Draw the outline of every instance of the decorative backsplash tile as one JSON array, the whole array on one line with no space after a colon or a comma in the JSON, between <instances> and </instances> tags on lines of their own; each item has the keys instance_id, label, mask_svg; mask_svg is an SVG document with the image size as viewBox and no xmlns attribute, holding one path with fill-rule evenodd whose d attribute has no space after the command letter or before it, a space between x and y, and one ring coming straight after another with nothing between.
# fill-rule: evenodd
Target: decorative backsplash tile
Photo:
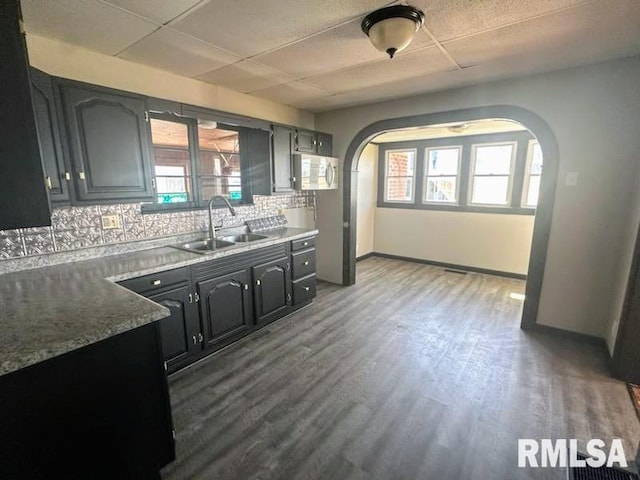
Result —
<instances>
[{"instance_id":1,"label":"decorative backsplash tile","mask_svg":"<svg viewBox=\"0 0 640 480\"><path fill-rule=\"evenodd\" d=\"M0 260L28 256L73 250L86 247L140 240L206 230L208 223L206 210L152 214L142 215L140 204L117 204L83 207L63 207L54 209L52 215L52 226L14 230L0 231ZM267 196L254 196L254 205L237 207L235 217L227 209L219 209L214 212L214 222L228 227L244 225L248 220L278 215L281 209L309 207L312 203L310 193L300 193L289 195ZM103 229L101 215L114 215L118 217L121 228Z\"/></svg>"}]
</instances>

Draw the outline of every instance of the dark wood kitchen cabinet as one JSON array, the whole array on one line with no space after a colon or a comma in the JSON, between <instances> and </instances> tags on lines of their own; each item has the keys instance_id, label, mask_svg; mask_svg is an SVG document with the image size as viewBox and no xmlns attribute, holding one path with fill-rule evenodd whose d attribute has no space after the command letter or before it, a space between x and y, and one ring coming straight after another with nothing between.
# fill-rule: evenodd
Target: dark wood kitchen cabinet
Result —
<instances>
[{"instance_id":1,"label":"dark wood kitchen cabinet","mask_svg":"<svg viewBox=\"0 0 640 480\"><path fill-rule=\"evenodd\" d=\"M0 175L3 183L0 192L0 230L51 225L51 210L44 176L31 93L27 52L24 34L21 28L22 19L19 2L15 1L0 2Z\"/></svg>"},{"instance_id":2,"label":"dark wood kitchen cabinet","mask_svg":"<svg viewBox=\"0 0 640 480\"><path fill-rule=\"evenodd\" d=\"M157 323L153 322L0 377L0 423L2 427L2 446L0 450L0 478L16 480L77 479L141 479L160 478L159 469L175 459L175 445L168 386L159 344Z\"/></svg>"},{"instance_id":3,"label":"dark wood kitchen cabinet","mask_svg":"<svg viewBox=\"0 0 640 480\"><path fill-rule=\"evenodd\" d=\"M71 159L77 203L84 204L130 201L153 201L153 194L150 155L149 131L144 97L128 93L94 87L76 82L61 81L60 86L67 138Z\"/></svg>"},{"instance_id":4,"label":"dark wood kitchen cabinet","mask_svg":"<svg viewBox=\"0 0 640 480\"><path fill-rule=\"evenodd\" d=\"M123 281L120 285L144 296L168 308L170 313L168 317L158 321L163 357L166 364L167 372L171 373L191 363L201 354L203 337L201 330L196 299L190 285L190 273L187 267L180 268Z\"/></svg>"},{"instance_id":5,"label":"dark wood kitchen cabinet","mask_svg":"<svg viewBox=\"0 0 640 480\"><path fill-rule=\"evenodd\" d=\"M170 316L159 321L160 334L163 354L167 367L167 372L171 373L192 362L201 353L201 333L197 307L189 286L185 285L168 290L168 291L149 296L149 299L169 309Z\"/></svg>"},{"instance_id":6,"label":"dark wood kitchen cabinet","mask_svg":"<svg viewBox=\"0 0 640 480\"><path fill-rule=\"evenodd\" d=\"M293 158L295 139L295 131L293 128L274 125L273 130L273 193L289 193L294 191Z\"/></svg>"},{"instance_id":7,"label":"dark wood kitchen cabinet","mask_svg":"<svg viewBox=\"0 0 640 480\"><path fill-rule=\"evenodd\" d=\"M69 183L71 177L69 167L66 165L62 147L62 139L60 131L57 105L52 78L47 74L32 67L30 71L32 100L36 117L36 124L44 170L45 181L49 191L50 200L54 203L66 203L70 202Z\"/></svg>"},{"instance_id":8,"label":"dark wood kitchen cabinet","mask_svg":"<svg viewBox=\"0 0 640 480\"><path fill-rule=\"evenodd\" d=\"M250 299L250 288L248 271L244 269L207 280L198 282L196 288L199 298L201 317L203 322L205 339L205 348L214 348L223 343L227 343L248 333L253 326Z\"/></svg>"},{"instance_id":9,"label":"dark wood kitchen cabinet","mask_svg":"<svg viewBox=\"0 0 640 480\"><path fill-rule=\"evenodd\" d=\"M295 143L295 151L298 153L308 153L326 156L332 156L332 135L324 133L300 129L296 130Z\"/></svg>"},{"instance_id":10,"label":"dark wood kitchen cabinet","mask_svg":"<svg viewBox=\"0 0 640 480\"><path fill-rule=\"evenodd\" d=\"M260 324L268 322L284 315L287 311L291 303L291 266L289 257L282 257L282 258L252 267L252 275L254 282L254 300L256 323Z\"/></svg>"}]
</instances>

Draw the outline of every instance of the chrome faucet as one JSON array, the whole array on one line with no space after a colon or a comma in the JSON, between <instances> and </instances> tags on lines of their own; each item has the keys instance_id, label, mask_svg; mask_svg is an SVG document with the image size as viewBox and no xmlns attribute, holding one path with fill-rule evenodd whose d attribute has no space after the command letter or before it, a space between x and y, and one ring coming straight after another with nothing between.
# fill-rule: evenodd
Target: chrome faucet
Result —
<instances>
[{"instance_id":1,"label":"chrome faucet","mask_svg":"<svg viewBox=\"0 0 640 480\"><path fill-rule=\"evenodd\" d=\"M209 239L216 239L216 228L222 227L222 223L218 226L214 226L213 219L213 204L215 200L220 199L225 203L230 212L232 216L236 216L236 212L227 199L221 195L215 195L211 197L208 203L209 227Z\"/></svg>"}]
</instances>

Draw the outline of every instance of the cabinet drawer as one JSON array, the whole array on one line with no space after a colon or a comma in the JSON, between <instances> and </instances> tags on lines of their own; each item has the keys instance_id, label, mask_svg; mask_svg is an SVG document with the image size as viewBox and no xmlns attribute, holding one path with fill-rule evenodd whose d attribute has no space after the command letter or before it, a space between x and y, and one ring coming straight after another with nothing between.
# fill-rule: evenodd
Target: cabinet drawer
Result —
<instances>
[{"instance_id":1,"label":"cabinet drawer","mask_svg":"<svg viewBox=\"0 0 640 480\"><path fill-rule=\"evenodd\" d=\"M297 251L315 246L315 237L308 237L303 239L293 240L291 243L291 250L293 251Z\"/></svg>"},{"instance_id":2,"label":"cabinet drawer","mask_svg":"<svg viewBox=\"0 0 640 480\"><path fill-rule=\"evenodd\" d=\"M293 306L298 305L304 303L313 299L316 295L316 275L314 274L307 277L292 282L293 286Z\"/></svg>"},{"instance_id":3,"label":"cabinet drawer","mask_svg":"<svg viewBox=\"0 0 640 480\"><path fill-rule=\"evenodd\" d=\"M176 269L167 271L141 277L131 279L119 282L120 285L137 293L144 293L168 286L189 281L189 273L188 266Z\"/></svg>"},{"instance_id":4,"label":"cabinet drawer","mask_svg":"<svg viewBox=\"0 0 640 480\"><path fill-rule=\"evenodd\" d=\"M292 254L293 278L295 280L306 276L315 273L316 269L316 252L315 248L300 251Z\"/></svg>"}]
</instances>

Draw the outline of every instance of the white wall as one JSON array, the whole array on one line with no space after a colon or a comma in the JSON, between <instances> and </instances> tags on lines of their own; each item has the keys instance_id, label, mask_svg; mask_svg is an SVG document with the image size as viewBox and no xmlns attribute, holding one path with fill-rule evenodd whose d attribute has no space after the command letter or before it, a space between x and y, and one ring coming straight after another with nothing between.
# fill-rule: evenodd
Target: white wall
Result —
<instances>
[{"instance_id":1,"label":"white wall","mask_svg":"<svg viewBox=\"0 0 640 480\"><path fill-rule=\"evenodd\" d=\"M527 274L533 227L533 216L423 210L410 210L386 208L377 208L375 215L375 252L512 273Z\"/></svg>"},{"instance_id":2,"label":"white wall","mask_svg":"<svg viewBox=\"0 0 640 480\"><path fill-rule=\"evenodd\" d=\"M629 222L637 223L630 209L640 149L640 138L637 128L640 111L640 56L609 62L402 99L322 113L316 116L316 128L334 134L334 153L343 158L349 144L359 131L375 121L389 118L489 105L514 105L534 112L547 122L555 134L559 145L559 184L557 189L546 265L538 315L538 323L587 334L605 337L609 332L610 323L619 306L619 277L628 266L623 257L629 247L627 236ZM330 248L331 257L319 250L318 258L326 258L326 278L340 281L342 266L342 191L324 199L327 205L319 210L318 224L327 226L322 248ZM576 187L565 186L564 179L567 172L580 172Z\"/></svg>"},{"instance_id":3,"label":"white wall","mask_svg":"<svg viewBox=\"0 0 640 480\"><path fill-rule=\"evenodd\" d=\"M33 35L27 35L27 44L30 64L52 75L160 98L224 111L306 128L314 129L314 118L313 114L273 102L237 92L229 89L181 76L165 71L113 57L61 42Z\"/></svg>"},{"instance_id":4,"label":"white wall","mask_svg":"<svg viewBox=\"0 0 640 480\"><path fill-rule=\"evenodd\" d=\"M378 154L378 146L374 144L368 144L364 149L359 160L357 178L358 185L357 198L357 227L356 256L359 257L365 255L374 251L374 233L376 209L377 197L377 176Z\"/></svg>"}]
</instances>

